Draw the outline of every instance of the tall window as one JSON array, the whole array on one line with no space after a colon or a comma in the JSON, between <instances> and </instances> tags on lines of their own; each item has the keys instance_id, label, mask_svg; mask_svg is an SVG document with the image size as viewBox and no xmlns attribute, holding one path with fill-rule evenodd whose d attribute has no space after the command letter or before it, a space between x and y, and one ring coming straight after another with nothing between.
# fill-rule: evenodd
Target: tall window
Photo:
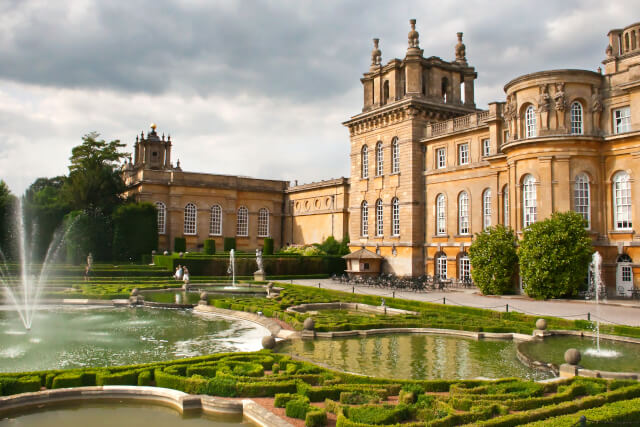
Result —
<instances>
[{"instance_id":1,"label":"tall window","mask_svg":"<svg viewBox=\"0 0 640 427\"><path fill-rule=\"evenodd\" d=\"M436 201L436 234L440 235L444 235L446 232L446 200L444 194L438 194Z\"/></svg>"},{"instance_id":2,"label":"tall window","mask_svg":"<svg viewBox=\"0 0 640 427\"><path fill-rule=\"evenodd\" d=\"M492 213L491 200L492 196L491 193L491 189L486 189L483 193L483 229L489 228L492 224Z\"/></svg>"},{"instance_id":3,"label":"tall window","mask_svg":"<svg viewBox=\"0 0 640 427\"><path fill-rule=\"evenodd\" d=\"M237 236L245 237L248 236L248 209L242 205L237 212Z\"/></svg>"},{"instance_id":4,"label":"tall window","mask_svg":"<svg viewBox=\"0 0 640 427\"><path fill-rule=\"evenodd\" d=\"M590 186L588 176L585 174L581 174L576 177L574 187L574 206L575 212L579 213L586 220L586 228L590 229Z\"/></svg>"},{"instance_id":5,"label":"tall window","mask_svg":"<svg viewBox=\"0 0 640 427\"><path fill-rule=\"evenodd\" d=\"M383 208L383 204L381 199L377 199L375 207L376 211L376 236L383 236L384 232L383 221L383 215L384 213Z\"/></svg>"},{"instance_id":6,"label":"tall window","mask_svg":"<svg viewBox=\"0 0 640 427\"><path fill-rule=\"evenodd\" d=\"M458 234L463 235L469 234L469 201L468 196L466 192L461 192L458 198Z\"/></svg>"},{"instance_id":7,"label":"tall window","mask_svg":"<svg viewBox=\"0 0 640 427\"><path fill-rule=\"evenodd\" d=\"M613 179L614 216L615 214L614 225L616 230L626 230L632 228L632 218L631 189L629 175L625 172L618 172Z\"/></svg>"},{"instance_id":8,"label":"tall window","mask_svg":"<svg viewBox=\"0 0 640 427\"><path fill-rule=\"evenodd\" d=\"M536 121L536 116L535 112L534 107L530 105L527 108L525 112L525 130L526 138L531 138L537 136Z\"/></svg>"},{"instance_id":9,"label":"tall window","mask_svg":"<svg viewBox=\"0 0 640 427\"><path fill-rule=\"evenodd\" d=\"M383 147L382 142L379 141L376 145L376 176L380 176L383 175L384 160L383 153Z\"/></svg>"},{"instance_id":10,"label":"tall window","mask_svg":"<svg viewBox=\"0 0 640 427\"><path fill-rule=\"evenodd\" d=\"M365 144L362 148L361 155L361 168L362 166L361 174L362 178L368 178L368 171L369 167L368 162L368 149L366 145Z\"/></svg>"},{"instance_id":11,"label":"tall window","mask_svg":"<svg viewBox=\"0 0 640 427\"><path fill-rule=\"evenodd\" d=\"M571 109L571 133L575 135L583 135L583 109L581 103L577 102L572 102Z\"/></svg>"},{"instance_id":12,"label":"tall window","mask_svg":"<svg viewBox=\"0 0 640 427\"><path fill-rule=\"evenodd\" d=\"M165 234L166 232L166 205L162 202L156 202L155 204L157 211L157 225L158 233L161 234Z\"/></svg>"},{"instance_id":13,"label":"tall window","mask_svg":"<svg viewBox=\"0 0 640 427\"><path fill-rule=\"evenodd\" d=\"M628 132L630 131L630 107L624 107L613 110L614 129L614 133L616 134Z\"/></svg>"},{"instance_id":14,"label":"tall window","mask_svg":"<svg viewBox=\"0 0 640 427\"><path fill-rule=\"evenodd\" d=\"M192 203L188 203L184 209L184 235L196 235L197 214L197 210L196 206Z\"/></svg>"},{"instance_id":15,"label":"tall window","mask_svg":"<svg viewBox=\"0 0 640 427\"><path fill-rule=\"evenodd\" d=\"M490 156L491 154L491 140L488 138L486 138L482 140L482 148L483 156Z\"/></svg>"},{"instance_id":16,"label":"tall window","mask_svg":"<svg viewBox=\"0 0 640 427\"><path fill-rule=\"evenodd\" d=\"M503 225L506 227L510 226L509 225L509 190L507 185L505 185L503 191Z\"/></svg>"},{"instance_id":17,"label":"tall window","mask_svg":"<svg viewBox=\"0 0 640 427\"><path fill-rule=\"evenodd\" d=\"M436 257L436 275L442 279L446 279L447 277L447 258L445 254L441 254Z\"/></svg>"},{"instance_id":18,"label":"tall window","mask_svg":"<svg viewBox=\"0 0 640 427\"><path fill-rule=\"evenodd\" d=\"M269 211L265 208L260 208L258 214L258 237L269 237Z\"/></svg>"},{"instance_id":19,"label":"tall window","mask_svg":"<svg viewBox=\"0 0 640 427\"><path fill-rule=\"evenodd\" d=\"M523 227L526 227L537 221L537 198L535 178L531 175L526 175L523 181Z\"/></svg>"},{"instance_id":20,"label":"tall window","mask_svg":"<svg viewBox=\"0 0 640 427\"><path fill-rule=\"evenodd\" d=\"M210 227L209 234L212 235L218 235L216 236L222 235L222 210L220 206L216 204L211 207L210 218Z\"/></svg>"},{"instance_id":21,"label":"tall window","mask_svg":"<svg viewBox=\"0 0 640 427\"><path fill-rule=\"evenodd\" d=\"M469 163L469 147L468 143L466 143L458 145L458 164L461 165L465 165Z\"/></svg>"},{"instance_id":22,"label":"tall window","mask_svg":"<svg viewBox=\"0 0 640 427\"><path fill-rule=\"evenodd\" d=\"M361 209L361 235L364 236L368 236L368 204L366 200L362 202Z\"/></svg>"},{"instance_id":23,"label":"tall window","mask_svg":"<svg viewBox=\"0 0 640 427\"><path fill-rule=\"evenodd\" d=\"M446 167L446 152L445 148L438 148L436 151L436 159L437 165L436 165L438 169L441 169Z\"/></svg>"},{"instance_id":24,"label":"tall window","mask_svg":"<svg viewBox=\"0 0 640 427\"><path fill-rule=\"evenodd\" d=\"M392 235L395 236L399 236L400 234L400 221L399 202L398 198L393 198L392 201Z\"/></svg>"},{"instance_id":25,"label":"tall window","mask_svg":"<svg viewBox=\"0 0 640 427\"><path fill-rule=\"evenodd\" d=\"M398 139L397 137L392 140L392 146L391 144L392 152L392 173L399 173L400 171L400 165L399 152Z\"/></svg>"},{"instance_id":26,"label":"tall window","mask_svg":"<svg viewBox=\"0 0 640 427\"><path fill-rule=\"evenodd\" d=\"M460 256L459 261L459 265L460 271L459 276L460 280L468 280L471 278L470 271L470 260L467 254L465 253L464 255Z\"/></svg>"}]
</instances>

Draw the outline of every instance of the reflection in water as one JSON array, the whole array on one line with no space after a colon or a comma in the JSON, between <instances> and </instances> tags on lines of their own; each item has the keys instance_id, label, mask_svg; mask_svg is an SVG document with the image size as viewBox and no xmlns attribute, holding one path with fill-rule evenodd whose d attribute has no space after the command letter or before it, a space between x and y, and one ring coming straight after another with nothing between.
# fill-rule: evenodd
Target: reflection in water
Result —
<instances>
[{"instance_id":1,"label":"reflection in water","mask_svg":"<svg viewBox=\"0 0 640 427\"><path fill-rule=\"evenodd\" d=\"M0 372L19 371L142 363L228 351L253 351L261 348L260 338L269 333L266 329L249 322L202 315L185 310L114 307L62 307L58 306L36 311L32 330L25 334L13 334L21 325L18 317L13 311L0 311Z\"/></svg>"},{"instance_id":2,"label":"reflection in water","mask_svg":"<svg viewBox=\"0 0 640 427\"><path fill-rule=\"evenodd\" d=\"M522 364L516 357L515 344L510 341L499 341L477 340L453 336L396 334L394 335L379 335L370 337L322 339L312 341L294 340L283 342L277 352L296 355L345 371L374 376L413 379L449 379L485 377L490 378L514 377L534 379L550 378L550 373L536 371Z\"/></svg>"}]
</instances>

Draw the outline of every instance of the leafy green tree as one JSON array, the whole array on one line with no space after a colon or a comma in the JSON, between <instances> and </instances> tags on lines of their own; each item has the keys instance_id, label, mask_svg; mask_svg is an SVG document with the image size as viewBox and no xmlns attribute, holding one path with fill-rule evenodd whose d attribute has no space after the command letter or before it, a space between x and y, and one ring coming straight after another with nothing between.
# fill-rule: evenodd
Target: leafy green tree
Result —
<instances>
[{"instance_id":1,"label":"leafy green tree","mask_svg":"<svg viewBox=\"0 0 640 427\"><path fill-rule=\"evenodd\" d=\"M520 261L520 272L525 292L532 297L541 299L574 296L587 276L589 264L593 250L591 240L585 228L585 221L582 216L574 212L555 213L548 219L532 224L525 230L518 254Z\"/></svg>"},{"instance_id":2,"label":"leafy green tree","mask_svg":"<svg viewBox=\"0 0 640 427\"><path fill-rule=\"evenodd\" d=\"M150 254L152 250L157 249L158 241L157 216L157 210L154 204L146 202L144 203L131 203L120 206L113 214L114 233L113 244L113 255L114 259L123 261L130 260L136 261L140 260L143 254Z\"/></svg>"},{"instance_id":3,"label":"leafy green tree","mask_svg":"<svg viewBox=\"0 0 640 427\"><path fill-rule=\"evenodd\" d=\"M474 281L483 294L503 294L512 290L518 259L516 251L516 237L512 229L499 225L494 227L490 227L481 232L477 233L473 242L469 249L469 257L472 267L471 274Z\"/></svg>"},{"instance_id":4,"label":"leafy green tree","mask_svg":"<svg viewBox=\"0 0 640 427\"><path fill-rule=\"evenodd\" d=\"M83 137L82 144L73 148L70 159L69 176L65 181L63 188L64 195L71 208L77 210L86 210L98 212L105 215L110 215L122 202L122 197L125 187L119 168L119 163L127 154L118 150L125 146L118 139L107 143L99 137L98 133L92 132Z\"/></svg>"},{"instance_id":5,"label":"leafy green tree","mask_svg":"<svg viewBox=\"0 0 640 427\"><path fill-rule=\"evenodd\" d=\"M2 180L0 180L0 247L5 257L12 258L14 253L15 233L15 224L13 219L17 201L16 197L12 194L6 183Z\"/></svg>"},{"instance_id":6,"label":"leafy green tree","mask_svg":"<svg viewBox=\"0 0 640 427\"><path fill-rule=\"evenodd\" d=\"M55 233L61 225L65 216L69 211L69 207L62 195L62 188L66 179L63 175L52 178L37 178L26 191L24 197L25 223L26 231L31 238L28 240L33 243L33 257L37 260L43 260Z\"/></svg>"}]
</instances>

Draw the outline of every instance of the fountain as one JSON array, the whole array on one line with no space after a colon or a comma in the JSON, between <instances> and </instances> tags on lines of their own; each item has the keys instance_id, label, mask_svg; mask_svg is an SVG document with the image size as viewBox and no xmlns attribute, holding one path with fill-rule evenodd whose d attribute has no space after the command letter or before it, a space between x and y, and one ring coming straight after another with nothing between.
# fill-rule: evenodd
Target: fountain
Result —
<instances>
[{"instance_id":1,"label":"fountain","mask_svg":"<svg viewBox=\"0 0 640 427\"><path fill-rule=\"evenodd\" d=\"M225 289L230 288L235 288L236 286L235 273L235 250L231 248L230 253L230 257L229 266L227 272L227 273L231 275L232 279L232 286L230 287L225 287Z\"/></svg>"},{"instance_id":2,"label":"fountain","mask_svg":"<svg viewBox=\"0 0 640 427\"><path fill-rule=\"evenodd\" d=\"M0 259L2 263L0 267L0 285L9 299L12 307L18 314L25 329L30 330L32 326L35 311L41 291L47 280L50 264L60 249L69 230L73 227L74 221L65 229L56 232L48 248L43 262L38 273L34 276L30 276L30 272L35 269L30 256L33 252L29 243L24 221L25 214L22 199L18 199L16 222L19 263L19 288L13 287L10 268L4 255L0 249ZM36 235L33 229L31 234Z\"/></svg>"},{"instance_id":3,"label":"fountain","mask_svg":"<svg viewBox=\"0 0 640 427\"><path fill-rule=\"evenodd\" d=\"M590 265L593 288L595 293L596 309L596 324L595 328L596 338L596 348L590 348L585 350L585 355L597 357L613 358L619 356L618 352L613 350L601 349L600 342L600 310L599 305L602 286L602 257L597 250L593 255L591 265Z\"/></svg>"}]
</instances>

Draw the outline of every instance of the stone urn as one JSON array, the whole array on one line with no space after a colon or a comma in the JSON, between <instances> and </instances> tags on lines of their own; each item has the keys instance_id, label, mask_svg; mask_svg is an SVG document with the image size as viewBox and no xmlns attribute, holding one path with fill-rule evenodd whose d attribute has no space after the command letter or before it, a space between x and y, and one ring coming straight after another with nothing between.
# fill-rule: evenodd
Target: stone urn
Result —
<instances>
[{"instance_id":1,"label":"stone urn","mask_svg":"<svg viewBox=\"0 0 640 427\"><path fill-rule=\"evenodd\" d=\"M313 318L309 317L310 318L305 319L303 323L303 329L307 331L313 331L315 328L315 321Z\"/></svg>"},{"instance_id":2,"label":"stone urn","mask_svg":"<svg viewBox=\"0 0 640 427\"><path fill-rule=\"evenodd\" d=\"M264 349L272 349L276 346L276 341L274 337L270 335L263 337L261 343Z\"/></svg>"}]
</instances>

